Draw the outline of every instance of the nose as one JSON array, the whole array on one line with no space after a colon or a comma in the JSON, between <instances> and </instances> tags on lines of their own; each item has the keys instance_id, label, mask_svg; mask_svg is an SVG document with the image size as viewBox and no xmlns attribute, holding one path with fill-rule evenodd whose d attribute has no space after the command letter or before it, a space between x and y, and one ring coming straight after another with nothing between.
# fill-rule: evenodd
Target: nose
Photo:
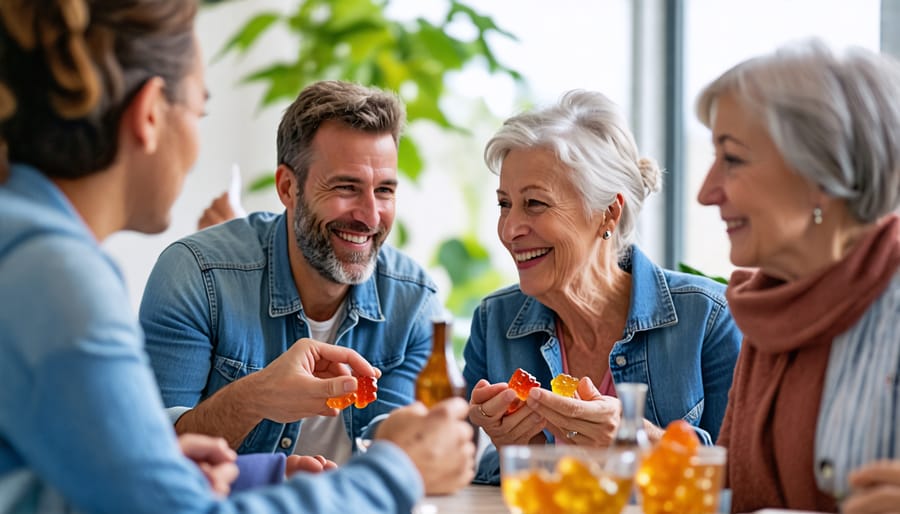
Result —
<instances>
[{"instance_id":1,"label":"nose","mask_svg":"<svg viewBox=\"0 0 900 514\"><path fill-rule=\"evenodd\" d=\"M503 243L510 243L517 238L527 234L530 228L527 218L521 210L511 206L505 214L501 214L498 220L498 235Z\"/></svg>"},{"instance_id":2,"label":"nose","mask_svg":"<svg viewBox=\"0 0 900 514\"><path fill-rule=\"evenodd\" d=\"M698 202L703 205L719 205L725 202L725 194L721 182L721 175L716 161L711 165L701 186L697 196Z\"/></svg>"},{"instance_id":3,"label":"nose","mask_svg":"<svg viewBox=\"0 0 900 514\"><path fill-rule=\"evenodd\" d=\"M378 227L380 222L379 203L374 191L365 191L357 197L352 213L353 221L358 221L364 224L371 229Z\"/></svg>"}]
</instances>

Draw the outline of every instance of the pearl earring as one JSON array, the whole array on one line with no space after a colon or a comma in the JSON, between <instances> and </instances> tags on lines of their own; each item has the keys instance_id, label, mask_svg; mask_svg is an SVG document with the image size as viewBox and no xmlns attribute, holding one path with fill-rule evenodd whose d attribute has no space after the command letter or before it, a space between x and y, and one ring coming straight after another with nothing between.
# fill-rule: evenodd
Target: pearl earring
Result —
<instances>
[{"instance_id":1,"label":"pearl earring","mask_svg":"<svg viewBox=\"0 0 900 514\"><path fill-rule=\"evenodd\" d=\"M819 207L814 207L812 215L814 224L818 225L822 224L823 220L823 213L821 208Z\"/></svg>"},{"instance_id":2,"label":"pearl earring","mask_svg":"<svg viewBox=\"0 0 900 514\"><path fill-rule=\"evenodd\" d=\"M602 239L606 240L610 239L610 238L612 234L610 230L605 230L602 235Z\"/></svg>"}]
</instances>

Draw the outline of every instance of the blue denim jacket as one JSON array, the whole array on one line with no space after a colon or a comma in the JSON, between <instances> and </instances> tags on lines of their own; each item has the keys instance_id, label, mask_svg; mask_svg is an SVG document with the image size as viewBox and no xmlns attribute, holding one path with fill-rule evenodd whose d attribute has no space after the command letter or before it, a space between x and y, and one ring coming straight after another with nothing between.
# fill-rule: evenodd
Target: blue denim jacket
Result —
<instances>
[{"instance_id":1,"label":"blue denim jacket","mask_svg":"<svg viewBox=\"0 0 900 514\"><path fill-rule=\"evenodd\" d=\"M140 309L140 319L147 337L147 351L173 422L186 411L231 382L264 368L298 339L309 336L309 328L291 271L288 255L289 240L285 214L257 213L197 233L172 244L162 253L149 278ZM349 437L370 436L372 419L413 401L415 380L431 352L431 320L441 309L434 284L422 268L393 248L384 245L378 255L375 272L368 281L350 288L344 317L339 323L336 344L354 349L382 371L377 400L364 409L344 408L342 415ZM253 429L238 449L239 453L274 452L292 453L303 421L284 424L265 419Z\"/></svg>"},{"instance_id":2,"label":"blue denim jacket","mask_svg":"<svg viewBox=\"0 0 900 514\"><path fill-rule=\"evenodd\" d=\"M629 255L619 265L632 274L632 295L626 326L621 339L614 344L608 359L614 383L639 382L649 385L645 408L645 418L661 428L676 419L684 419L696 427L705 444L711 444L717 437L724 414L737 356L740 348L741 336L727 308L723 285L702 277L664 270L652 262L634 245ZM493 383L506 381L519 366L531 373L548 389L552 378L563 371L559 342L556 333L556 314L533 298L522 293L518 286L511 286L487 296L475 311L470 336L464 351L465 363L464 376L471 391L477 381L483 378ZM496 483L500 480L497 450L490 446L481 459L475 482Z\"/></svg>"},{"instance_id":3,"label":"blue denim jacket","mask_svg":"<svg viewBox=\"0 0 900 514\"><path fill-rule=\"evenodd\" d=\"M299 473L283 484L258 491L245 491L224 499L216 497L198 467L182 455L143 350L143 338L118 268L102 250L66 197L49 180L32 168L13 164L8 180L0 185L0 499L0 512L59 514L76 511L141 514L286 513L382 513L409 512L424 490L416 468L400 449L388 443L377 443L365 454L350 460L339 472L314 475Z\"/></svg>"}]
</instances>

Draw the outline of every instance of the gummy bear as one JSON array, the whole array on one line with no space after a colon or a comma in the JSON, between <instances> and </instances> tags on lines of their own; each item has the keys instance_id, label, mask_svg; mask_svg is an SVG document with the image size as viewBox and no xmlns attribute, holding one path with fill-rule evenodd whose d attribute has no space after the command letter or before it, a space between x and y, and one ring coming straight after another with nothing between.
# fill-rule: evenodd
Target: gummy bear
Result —
<instances>
[{"instance_id":1,"label":"gummy bear","mask_svg":"<svg viewBox=\"0 0 900 514\"><path fill-rule=\"evenodd\" d=\"M561 373L551 380L551 387L553 392L562 396L573 398L577 389L579 379L564 373Z\"/></svg>"},{"instance_id":2,"label":"gummy bear","mask_svg":"<svg viewBox=\"0 0 900 514\"><path fill-rule=\"evenodd\" d=\"M377 379L374 377L357 377L357 391L340 396L326 399L326 405L331 408L335 408L341 410L351 405L355 404L356 408L361 409L377 399Z\"/></svg>"},{"instance_id":3,"label":"gummy bear","mask_svg":"<svg viewBox=\"0 0 900 514\"><path fill-rule=\"evenodd\" d=\"M356 392L355 407L361 409L377 399L377 379L374 377L357 377L358 386Z\"/></svg>"},{"instance_id":4,"label":"gummy bear","mask_svg":"<svg viewBox=\"0 0 900 514\"><path fill-rule=\"evenodd\" d=\"M642 495L643 511L648 514L656 514L681 513L690 511L699 513L716 512L717 494L721 484L721 471L713 466L693 463L693 458L696 454L700 445L700 441L691 425L679 418L668 425L659 443L644 459L636 475L636 480Z\"/></svg>"},{"instance_id":5,"label":"gummy bear","mask_svg":"<svg viewBox=\"0 0 900 514\"><path fill-rule=\"evenodd\" d=\"M331 408L335 408L341 410L353 404L356 400L356 392L352 392L341 396L329 398L326 401L326 405Z\"/></svg>"},{"instance_id":6,"label":"gummy bear","mask_svg":"<svg viewBox=\"0 0 900 514\"><path fill-rule=\"evenodd\" d=\"M540 387L540 384L534 376L520 368L518 368L509 379L508 386L516 393L518 401L514 401L507 410L507 414L511 414L519 409L527 398L529 390L535 387Z\"/></svg>"}]
</instances>

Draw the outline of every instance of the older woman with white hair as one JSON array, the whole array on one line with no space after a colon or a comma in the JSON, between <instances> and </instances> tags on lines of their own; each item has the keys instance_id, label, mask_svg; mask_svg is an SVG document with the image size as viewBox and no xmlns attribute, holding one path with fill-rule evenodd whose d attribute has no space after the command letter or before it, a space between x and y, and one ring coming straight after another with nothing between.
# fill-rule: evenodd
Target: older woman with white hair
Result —
<instances>
[{"instance_id":1,"label":"older woman with white hair","mask_svg":"<svg viewBox=\"0 0 900 514\"><path fill-rule=\"evenodd\" d=\"M757 269L734 272L726 298L745 337L719 442L729 448L727 478L733 491L733 508L737 513L770 507L835 512L839 509L845 513L896 513L900 504L900 330L900 221L894 213L900 206L900 65L891 59L860 48L839 56L819 42L809 40L739 64L708 85L699 97L697 112L701 121L711 128L716 156L698 196L700 203L718 206L731 242L730 258L735 265Z\"/></svg>"},{"instance_id":2,"label":"older woman with white hair","mask_svg":"<svg viewBox=\"0 0 900 514\"><path fill-rule=\"evenodd\" d=\"M470 388L470 419L490 436L492 444L481 459L476 481L496 484L500 477L496 446L562 441L568 444L607 446L612 442L620 422L621 409L614 384L633 382L648 384L644 425L651 440L660 437L661 427L678 418L690 422L707 445L718 436L741 338L726 305L723 285L706 278L665 270L656 265L634 243L637 219L645 198L659 187L660 171L654 160L640 157L633 137L615 105L601 93L577 90L566 93L555 105L509 118L486 146L485 159L490 170L499 175L498 202L499 206L498 235L518 267L519 284L488 295L474 313L470 337L465 349L465 376ZM554 377L563 372L580 379L574 399L539 388L532 389L525 404L516 410L517 397L506 382L518 367L532 373L546 389Z\"/></svg>"}]
</instances>

